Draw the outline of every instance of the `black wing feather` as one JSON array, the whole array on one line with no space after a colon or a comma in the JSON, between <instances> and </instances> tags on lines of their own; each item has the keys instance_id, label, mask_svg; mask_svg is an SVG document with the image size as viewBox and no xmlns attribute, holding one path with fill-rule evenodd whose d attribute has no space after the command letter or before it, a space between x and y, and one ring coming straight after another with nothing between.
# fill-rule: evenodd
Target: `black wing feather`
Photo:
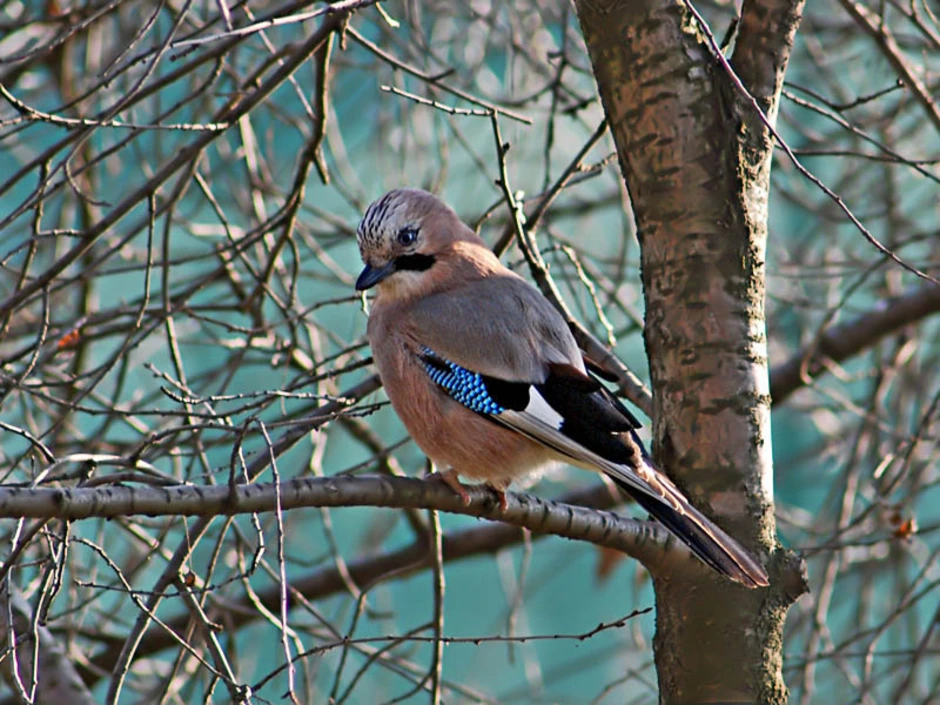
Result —
<instances>
[{"instance_id":1,"label":"black wing feather","mask_svg":"<svg viewBox=\"0 0 940 705\"><path fill-rule=\"evenodd\" d=\"M543 397L565 420L559 431L608 461L636 468L642 463L653 465L636 432L639 422L607 389L593 378L594 389L587 389L570 375L563 372L550 375L544 384L536 386ZM667 501L638 490L612 474L607 474L623 493L633 499L684 543L706 564L722 574L731 576L753 587L767 583L762 570L745 551L733 544L733 540L718 540L726 534L690 505L680 511Z\"/></svg>"},{"instance_id":2,"label":"black wing feather","mask_svg":"<svg viewBox=\"0 0 940 705\"><path fill-rule=\"evenodd\" d=\"M602 457L616 463L637 463L635 443L629 441L623 436L640 427L639 421L597 380L580 372L576 376L560 365L552 365L546 382L535 386L546 402L565 419L559 431Z\"/></svg>"},{"instance_id":3,"label":"black wing feather","mask_svg":"<svg viewBox=\"0 0 940 705\"><path fill-rule=\"evenodd\" d=\"M505 408L520 411L524 410L530 401L530 384L526 382L513 382L486 375L481 375L482 380L492 399Z\"/></svg>"}]
</instances>

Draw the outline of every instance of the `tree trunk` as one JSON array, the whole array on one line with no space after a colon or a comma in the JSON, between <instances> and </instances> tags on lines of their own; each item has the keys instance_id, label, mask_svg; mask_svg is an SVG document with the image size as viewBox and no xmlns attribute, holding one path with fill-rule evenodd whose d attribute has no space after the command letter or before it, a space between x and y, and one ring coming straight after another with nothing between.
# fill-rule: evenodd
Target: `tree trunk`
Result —
<instances>
[{"instance_id":1,"label":"tree trunk","mask_svg":"<svg viewBox=\"0 0 940 705\"><path fill-rule=\"evenodd\" d=\"M662 703L725 702L785 703L788 695L782 676L782 629L788 605L805 589L798 559L778 548L775 537L768 369L764 311L767 208L772 138L749 97L736 86L684 2L627 0L577 1L579 17L636 216L646 308L645 338L654 390L654 456L700 508L769 562L772 587L752 592L702 570L690 574L657 576L655 583L657 610L655 654ZM735 71L772 121L801 7L800 3L746 3L734 60L747 66Z\"/></svg>"}]
</instances>

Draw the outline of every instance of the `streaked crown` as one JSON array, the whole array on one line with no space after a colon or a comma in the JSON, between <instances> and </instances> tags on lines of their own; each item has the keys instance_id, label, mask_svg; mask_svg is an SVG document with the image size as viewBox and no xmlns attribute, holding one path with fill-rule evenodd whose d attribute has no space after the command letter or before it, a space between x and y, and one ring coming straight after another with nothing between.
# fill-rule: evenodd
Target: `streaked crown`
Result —
<instances>
[{"instance_id":1,"label":"streaked crown","mask_svg":"<svg viewBox=\"0 0 940 705\"><path fill-rule=\"evenodd\" d=\"M425 215L436 209L450 210L446 205L430 193L418 189L404 188L390 191L372 203L367 209L357 229L357 241L364 260L369 253L381 256L388 252L405 232L409 230L419 231Z\"/></svg>"},{"instance_id":2,"label":"streaked crown","mask_svg":"<svg viewBox=\"0 0 940 705\"><path fill-rule=\"evenodd\" d=\"M436 263L450 260L455 265L463 263L472 270L479 270L484 259L488 268L499 267L498 262L479 237L461 221L453 210L432 194L418 189L395 189L368 206L357 230L358 245L365 267L356 282L356 289L362 291L378 285L388 298L414 295L441 282L441 268L435 268Z\"/></svg>"}]
</instances>

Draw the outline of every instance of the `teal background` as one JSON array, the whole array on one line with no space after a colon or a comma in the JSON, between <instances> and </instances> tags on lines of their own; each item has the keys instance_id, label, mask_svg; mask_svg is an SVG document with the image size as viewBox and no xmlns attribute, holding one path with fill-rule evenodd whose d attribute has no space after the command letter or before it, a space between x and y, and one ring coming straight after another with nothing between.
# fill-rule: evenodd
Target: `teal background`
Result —
<instances>
[{"instance_id":1,"label":"teal background","mask_svg":"<svg viewBox=\"0 0 940 705\"><path fill-rule=\"evenodd\" d=\"M388 84L426 97L427 85L386 66L350 37L345 50L334 49L325 158L332 184L309 177L293 246L281 255L285 269L297 268L293 293L277 278L271 287L291 317L268 295L255 313L269 325L252 338L253 316L234 307L231 287L216 281L195 292L173 317L190 388L197 395L246 395L192 405L216 428L186 429L181 403L161 391L172 387L153 371L176 378L162 325L132 333L128 348L108 326L124 325L143 302L148 241L146 203L141 203L95 245L88 261L89 312L81 315L77 283L53 292L43 364L26 377L51 395L68 393L52 370L67 371L72 359L49 354L55 340L87 314L84 372L104 371L95 392L115 396L152 428L180 428L163 443L148 445L142 457L179 481L227 482L239 429L245 457L266 451L257 418L277 437L278 423L304 416L320 402L302 394L338 395L372 372L358 368L318 387L264 336L272 333L332 370L369 355L363 346L331 360L364 339L366 316L351 286L361 265L352 233L365 206L389 188L406 185L434 189L471 225L496 206L481 234L493 243L504 222L492 130L486 117L454 116L379 90ZM905 678L911 648L923 649L902 702L920 702L938 691L937 643L926 626L936 620L939 507L935 419L895 489L881 497L875 471L887 453L902 455L938 396L936 320L929 320L870 349L773 410L773 439L781 542L808 553L812 592L793 609L788 624L785 671L795 701L858 702L859 678L871 686L871 702L887 702ZM571 116L552 115L550 92L520 107L516 103L545 87L557 65L544 58L565 43L573 67L565 74L566 102L596 92L573 13L555 8L474 3L452 12L439 4L418 13L388 2L387 11L404 25L393 32L372 7L357 14L351 25L384 49L434 72L456 64L452 83L533 118L531 127L501 118L512 188L532 197L554 180L603 117L596 100ZM772 367L813 340L819 326L847 320L923 282L886 261L779 150L775 155L768 255L768 322ZM217 207L190 181L173 220L156 219L149 308L160 310L164 272L170 295L186 291L219 264L216 247L247 236L285 203L311 127L299 100L313 98L315 70L309 61L250 116L262 166L253 175L245 165L246 137L236 125L205 151L197 170L210 184ZM592 546L549 537L531 545L446 565L445 631L449 636L576 635L654 605L650 581L632 560L622 561L605 581L597 577L598 553ZM778 129L806 166L841 195L874 235L905 259L936 271L938 138L906 91L897 91L843 113L911 159L928 160L929 179L906 166L838 153L869 149L826 118L783 99ZM445 647L444 679L480 694L447 690L445 702L554 703L656 702L651 612L583 641L567 638L511 643L456 644ZM581 248L590 274L604 284L601 296L619 356L648 384L639 318L643 314L637 247L615 158L596 175L565 190L537 237L572 309L601 339L607 339L587 290L558 245ZM290 623L302 636L291 652L336 642L325 622L350 639L402 634L432 619L432 577L427 573L374 586L354 627L357 601L343 593L291 611ZM332 563L330 542L345 560L405 547L415 536L396 511L351 508L291 511L284 519L287 581ZM824 20L836 5L810 7L788 73L788 90L806 99L802 86L843 102L889 87L896 77L863 36L846 39L820 63L819 44L836 39ZM28 394L13 392L0 401L0 421L34 428L59 454L132 451L148 434L105 416L95 398L61 430L52 429L49 406ZM94 171L94 220L149 178L154 168L194 140L192 131L152 131L137 135ZM97 614L130 622L138 611L115 585L114 576L89 547L76 542L65 578L71 587L55 598L49 623L63 625L87 598L94 605L83 620L93 632ZM281 477L374 470L368 450L339 423L332 423L277 460ZM101 545L144 592L153 584L165 565L116 523L87 521L71 526L72 535ZM238 576L258 542L251 517L237 517L235 530L216 521L209 536L224 543L214 574L207 574L217 545L207 540L194 551L190 570L216 585ZM261 620L220 638L237 656L239 678L252 685L286 662L278 626ZM298 663L298 688L323 703L339 677L341 695L367 660L361 653L336 647ZM0 132L0 182L66 135L61 127L39 122L22 129L7 121ZM33 226L28 210L0 230L0 301L12 291ZM17 313L0 353L4 376L25 375L41 305ZM860 487L851 515L863 519L838 558L838 579L831 592L825 585L833 528L848 477ZM391 702L414 685L391 668L372 666L348 695L348 703ZM46 66L36 66L11 87L15 95L40 111L69 114ZM39 469L22 437L0 435L0 479L28 483ZM82 229L82 201L65 183L45 200L43 227ZM189 94L208 76L204 68L119 117L144 123ZM172 114L166 123L202 122L238 88L225 74L210 90ZM380 392L359 406L367 425L389 445L405 440L403 428ZM255 37L226 58L232 74L247 75L268 53ZM21 206L39 181L36 167L0 194L0 216ZM546 497L595 479L580 471L563 469L530 490ZM76 241L65 236L43 239L30 271L41 272ZM420 677L430 661L430 645L413 642L394 651ZM96 155L130 137L126 130L100 128L92 132L85 148ZM187 522L141 519L140 523L174 549ZM267 31L274 47L300 40L317 27L317 20ZM890 539L893 506L923 529L909 542ZM406 441L393 455L408 474L423 473L425 459ZM810 648L836 649L840 658L820 658L810 690L801 664ZM822 596L832 601L824 616L830 636L814 647L813 613ZM288 685L283 674L255 689L259 702L278 702ZM29 595L43 571L24 560L13 576ZM260 516L269 564L276 567L276 522ZM191 702L202 701L211 680L202 672L183 691ZM879 378L910 340L913 344L890 384ZM445 532L478 525L466 517L441 515ZM277 577L259 569L248 580L256 592L271 586ZM242 599L246 591L238 580L218 589L219 597ZM596 164L614 151L609 135L586 160ZM93 114L114 100L111 95L82 103L81 114ZM183 58L161 62L149 83L175 70ZM466 109L476 107L436 90L439 103ZM94 65L92 50L77 46L75 65ZM182 612L178 597L161 604L161 618ZM726 8L710 7L716 29L729 21ZM151 36L169 32L170 17L160 16ZM523 272L520 254L513 248L503 260ZM267 246L260 244L246 254L264 263ZM164 653L147 667L165 669L173 658ZM247 289L253 287L248 270L236 263ZM4 521L6 553L15 527ZM225 690L217 685L212 702L226 702ZM555 138L545 157L550 121ZM136 27L127 14L115 26ZM924 58L936 70L935 49ZM161 269L164 246L172 262ZM118 78L115 94L132 79ZM157 197L169 198L174 180Z\"/></svg>"}]
</instances>

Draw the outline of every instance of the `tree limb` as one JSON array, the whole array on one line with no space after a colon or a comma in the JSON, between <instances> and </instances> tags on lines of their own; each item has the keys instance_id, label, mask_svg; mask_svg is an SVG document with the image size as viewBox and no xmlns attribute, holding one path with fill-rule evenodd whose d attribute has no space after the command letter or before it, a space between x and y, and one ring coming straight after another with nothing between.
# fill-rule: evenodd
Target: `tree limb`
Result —
<instances>
[{"instance_id":1,"label":"tree limb","mask_svg":"<svg viewBox=\"0 0 940 705\"><path fill-rule=\"evenodd\" d=\"M443 483L414 478L364 475L360 476L296 477L279 483L259 483L230 485L180 485L167 487L122 485L88 488L0 488L0 518L51 518L70 520L137 515L156 516L211 516L274 511L279 488L280 508L363 506L398 508L428 508L503 522L538 533L552 534L620 550L654 567L661 565L665 550L673 551L673 542L667 547L666 532L658 525L584 507L560 503L521 493L507 493L507 509L501 510L494 494L483 486L467 487L471 502L465 505L462 499Z\"/></svg>"},{"instance_id":2,"label":"tree limb","mask_svg":"<svg viewBox=\"0 0 940 705\"><path fill-rule=\"evenodd\" d=\"M804 4L802 0L746 0L742 7L739 33L730 63L748 91L758 102L772 121L776 111L785 72Z\"/></svg>"},{"instance_id":3,"label":"tree limb","mask_svg":"<svg viewBox=\"0 0 940 705\"><path fill-rule=\"evenodd\" d=\"M794 392L828 370L830 363L837 363L862 352L875 344L884 337L901 328L940 311L940 286L930 284L921 288L882 302L873 310L853 320L830 328L786 362L774 367L771 373L771 395L776 406L782 403Z\"/></svg>"},{"instance_id":4,"label":"tree limb","mask_svg":"<svg viewBox=\"0 0 940 705\"><path fill-rule=\"evenodd\" d=\"M59 639L53 635L45 624L38 622L28 601L10 581L4 581L0 588L0 644L3 644L4 655L0 669L11 691L18 693L21 699L27 694L32 695L32 703L70 703L76 705L92 705L96 702L80 677ZM9 651L10 644L15 644L15 651Z\"/></svg>"},{"instance_id":5,"label":"tree limb","mask_svg":"<svg viewBox=\"0 0 940 705\"><path fill-rule=\"evenodd\" d=\"M541 506L541 511L554 513L573 529L580 526L581 518L595 516L608 527L610 544L602 543L623 550L617 541L643 543L647 561L660 561L655 570L675 572L698 563L679 542L673 539L662 527L650 522L626 519L602 510L612 508L619 500L606 485L597 484L565 495L557 502L507 492L508 513L521 512L523 506L529 506L533 517L537 515L536 507ZM422 538L403 548L347 561L345 577L334 564L314 570L306 575L290 579L291 594L307 601L317 600L347 589L346 578L365 589L387 580L404 579L430 567L430 553ZM443 563L494 553L522 542L525 534L520 524L507 519L444 534L442 538ZM258 605L276 611L282 596L279 585L275 584L239 600L225 600L227 629L234 630L261 618ZM121 647L121 640L95 656L87 666L80 666L83 678L90 683L111 672ZM177 642L166 629L151 627L141 639L136 652L139 659L174 646ZM482 510L498 511L494 495L482 487L469 487L470 508L457 501L458 509L478 508L482 513L470 515L486 517ZM163 622L176 633L184 632L190 620L189 612L185 612ZM430 493L455 497L450 489L440 483L411 479L407 482L438 487ZM542 531L531 535L537 541L555 532ZM291 599L291 606L301 605L302 599ZM384 478L357 478L370 481ZM405 478L391 478L396 482Z\"/></svg>"}]
</instances>

